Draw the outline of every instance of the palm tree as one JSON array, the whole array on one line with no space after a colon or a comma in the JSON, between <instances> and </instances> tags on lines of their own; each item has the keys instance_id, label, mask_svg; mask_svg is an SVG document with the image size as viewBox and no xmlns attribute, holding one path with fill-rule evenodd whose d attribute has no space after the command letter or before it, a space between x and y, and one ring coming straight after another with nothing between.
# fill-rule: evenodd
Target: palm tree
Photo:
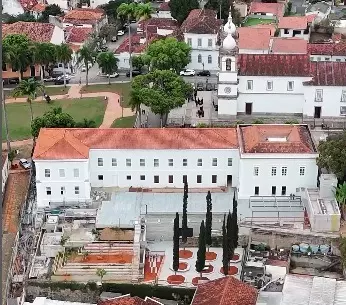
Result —
<instances>
[{"instance_id":1,"label":"palm tree","mask_svg":"<svg viewBox=\"0 0 346 305\"><path fill-rule=\"evenodd\" d=\"M94 120L90 120L86 118L84 118L82 122L78 122L75 127L78 128L96 128L96 122Z\"/></svg>"},{"instance_id":2,"label":"palm tree","mask_svg":"<svg viewBox=\"0 0 346 305\"><path fill-rule=\"evenodd\" d=\"M141 102L140 93L138 89L134 88L131 89L130 94L129 106L130 106L132 111L136 111L136 114L139 119L139 127L142 127L141 118Z\"/></svg>"},{"instance_id":3,"label":"palm tree","mask_svg":"<svg viewBox=\"0 0 346 305\"><path fill-rule=\"evenodd\" d=\"M131 19L137 16L137 12L138 4L134 2L130 2L132 3L123 3L118 7L117 12L117 16L121 18L121 17L126 18L129 25L128 37L129 41L129 56L130 74L130 80L132 80L132 62L131 58L132 54L131 37L131 30L130 23Z\"/></svg>"},{"instance_id":4,"label":"palm tree","mask_svg":"<svg viewBox=\"0 0 346 305\"><path fill-rule=\"evenodd\" d=\"M96 55L95 51L89 47L85 45L82 48L77 51L77 57L78 55L77 62L78 64L82 63L85 65L86 69L86 86L88 86L88 79L89 67L89 63L93 64L94 63L94 59Z\"/></svg>"},{"instance_id":5,"label":"palm tree","mask_svg":"<svg viewBox=\"0 0 346 305\"><path fill-rule=\"evenodd\" d=\"M16 69L19 73L19 80L21 81L23 77L23 72L26 71L27 67L31 65L33 62L33 58L32 49L29 47L28 49L24 49L19 45L14 45L9 49L11 50L7 50L7 55L6 55L8 60L11 65L12 69Z\"/></svg>"},{"instance_id":6,"label":"palm tree","mask_svg":"<svg viewBox=\"0 0 346 305\"><path fill-rule=\"evenodd\" d=\"M36 98L39 91L43 92L44 88L44 85L40 82L33 78L31 78L27 80L22 80L14 90L13 92L13 96L15 97L24 96L22 95L27 96L27 102L28 102L30 106L31 118L31 123L34 119L33 115L32 102Z\"/></svg>"},{"instance_id":7,"label":"palm tree","mask_svg":"<svg viewBox=\"0 0 346 305\"><path fill-rule=\"evenodd\" d=\"M118 65L119 59L115 57L114 53L112 52L103 52L98 55L97 60L99 67L102 68L103 72L106 74L108 74L108 82L110 85L110 75L118 70Z\"/></svg>"},{"instance_id":8,"label":"palm tree","mask_svg":"<svg viewBox=\"0 0 346 305\"><path fill-rule=\"evenodd\" d=\"M96 275L100 277L101 283L102 285L102 280L103 278L107 273L105 269L97 269L96 274Z\"/></svg>"},{"instance_id":9,"label":"palm tree","mask_svg":"<svg viewBox=\"0 0 346 305\"><path fill-rule=\"evenodd\" d=\"M65 68L65 65L68 65L72 59L72 54L73 52L69 45L65 43L63 43L61 44L56 46L56 58L59 62L63 63L64 84L65 89L66 87Z\"/></svg>"},{"instance_id":10,"label":"palm tree","mask_svg":"<svg viewBox=\"0 0 346 305\"><path fill-rule=\"evenodd\" d=\"M150 3L139 3L136 12L136 17L140 20L145 21L149 20L154 12L154 10ZM145 33L146 35L146 49L148 46L148 34L147 30L148 26L148 23L146 23Z\"/></svg>"},{"instance_id":11,"label":"palm tree","mask_svg":"<svg viewBox=\"0 0 346 305\"><path fill-rule=\"evenodd\" d=\"M43 83L44 75L44 69L51 63L55 62L56 58L56 46L50 43L37 43L35 44L34 53L34 61L35 63L40 65L40 70L41 80Z\"/></svg>"}]
</instances>

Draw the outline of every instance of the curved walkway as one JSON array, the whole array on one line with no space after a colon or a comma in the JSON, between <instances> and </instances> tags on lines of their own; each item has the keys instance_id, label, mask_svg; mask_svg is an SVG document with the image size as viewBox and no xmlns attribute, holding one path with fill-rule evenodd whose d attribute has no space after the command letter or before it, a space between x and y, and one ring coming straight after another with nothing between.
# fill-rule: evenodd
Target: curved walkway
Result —
<instances>
[{"instance_id":1,"label":"curved walkway","mask_svg":"<svg viewBox=\"0 0 346 305\"><path fill-rule=\"evenodd\" d=\"M81 95L80 91L82 87L81 85L70 85L71 87L66 95L59 95L51 96L51 100L66 99L71 99L95 97L107 97L107 104L104 115L103 121L99 128L108 128L112 126L113 121L123 116L125 117L134 115L134 112L129 108L122 108L119 103L120 97L118 94L110 92L84 93ZM28 140L14 141L10 143L14 147L19 147L19 146L32 144L32 139L26 139ZM22 103L27 102L26 98L15 98L10 99L6 99L6 103ZM42 96L35 100L35 102L41 102L45 101ZM3 149L7 147L6 142L2 142L2 147Z\"/></svg>"}]
</instances>

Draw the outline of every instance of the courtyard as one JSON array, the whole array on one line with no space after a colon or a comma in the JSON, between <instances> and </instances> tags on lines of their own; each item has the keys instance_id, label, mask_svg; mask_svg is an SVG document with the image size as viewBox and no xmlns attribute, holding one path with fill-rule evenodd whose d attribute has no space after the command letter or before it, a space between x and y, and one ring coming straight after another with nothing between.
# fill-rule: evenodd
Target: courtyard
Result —
<instances>
[{"instance_id":1,"label":"courtyard","mask_svg":"<svg viewBox=\"0 0 346 305\"><path fill-rule=\"evenodd\" d=\"M253 26L265 24L276 24L275 20L273 19L269 19L255 18L249 17L249 19L248 17L244 23L242 23L242 26L248 27L249 26Z\"/></svg>"}]
</instances>

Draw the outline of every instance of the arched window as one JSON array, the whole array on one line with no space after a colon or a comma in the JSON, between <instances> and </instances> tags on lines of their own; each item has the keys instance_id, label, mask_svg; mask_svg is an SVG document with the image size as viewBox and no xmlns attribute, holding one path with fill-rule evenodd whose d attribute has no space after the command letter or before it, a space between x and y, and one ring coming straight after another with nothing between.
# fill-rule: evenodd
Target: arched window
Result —
<instances>
[{"instance_id":1,"label":"arched window","mask_svg":"<svg viewBox=\"0 0 346 305\"><path fill-rule=\"evenodd\" d=\"M230 58L229 58L227 59L226 60L226 70L231 70L232 68L231 69L232 63L232 62Z\"/></svg>"},{"instance_id":2,"label":"arched window","mask_svg":"<svg viewBox=\"0 0 346 305\"><path fill-rule=\"evenodd\" d=\"M208 55L208 64L211 64L212 62L212 56L210 55Z\"/></svg>"},{"instance_id":3,"label":"arched window","mask_svg":"<svg viewBox=\"0 0 346 305\"><path fill-rule=\"evenodd\" d=\"M198 56L198 63L202 63L202 57L200 53Z\"/></svg>"}]
</instances>

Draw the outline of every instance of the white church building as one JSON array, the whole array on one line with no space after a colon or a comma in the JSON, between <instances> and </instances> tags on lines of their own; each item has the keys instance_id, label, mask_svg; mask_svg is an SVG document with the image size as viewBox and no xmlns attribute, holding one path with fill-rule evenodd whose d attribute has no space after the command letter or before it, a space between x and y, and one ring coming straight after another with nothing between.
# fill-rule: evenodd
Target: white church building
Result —
<instances>
[{"instance_id":1,"label":"white church building","mask_svg":"<svg viewBox=\"0 0 346 305\"><path fill-rule=\"evenodd\" d=\"M224 28L225 37L220 50L220 70L218 78L218 117L222 119L233 119L240 115L264 115L268 114L282 116L288 116L297 115L304 118L313 118L317 119L330 118L344 119L346 115L346 62L311 62L308 55L294 54L239 54L237 43L237 30L230 17Z\"/></svg>"},{"instance_id":2,"label":"white church building","mask_svg":"<svg viewBox=\"0 0 346 305\"><path fill-rule=\"evenodd\" d=\"M299 187L316 187L318 169L316 164L317 152L308 127L304 125L242 125L232 128L198 128L100 129L41 129L33 156L36 168L37 204L38 208L49 207L51 203L58 204L70 203L76 205L91 202L91 188L116 188L120 189L139 188L171 190L183 188L184 181L188 182L190 188L206 189L234 187L237 191L239 199L247 199L251 196L277 196L293 194Z\"/></svg>"}]
</instances>

